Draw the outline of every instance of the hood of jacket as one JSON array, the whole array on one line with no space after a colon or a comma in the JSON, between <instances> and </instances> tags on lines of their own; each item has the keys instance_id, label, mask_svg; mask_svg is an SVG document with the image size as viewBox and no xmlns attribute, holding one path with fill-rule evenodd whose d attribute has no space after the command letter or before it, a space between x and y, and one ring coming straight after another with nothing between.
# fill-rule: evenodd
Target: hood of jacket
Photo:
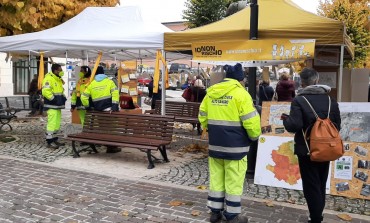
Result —
<instances>
[{"instance_id":1,"label":"hood of jacket","mask_svg":"<svg viewBox=\"0 0 370 223\"><path fill-rule=\"evenodd\" d=\"M299 90L298 93L298 95L307 94L326 94L330 92L332 88L326 85L311 85L309 86L308 86Z\"/></svg>"},{"instance_id":2,"label":"hood of jacket","mask_svg":"<svg viewBox=\"0 0 370 223\"><path fill-rule=\"evenodd\" d=\"M240 82L234 79L229 78L225 78L224 80L219 83L214 85L207 89L207 94L210 98L215 99L221 98L231 91L236 88L243 88L243 87L240 83Z\"/></svg>"},{"instance_id":3,"label":"hood of jacket","mask_svg":"<svg viewBox=\"0 0 370 223\"><path fill-rule=\"evenodd\" d=\"M94 79L98 82L99 82L105 79L106 77L107 79L107 75L103 74L97 74Z\"/></svg>"}]
</instances>

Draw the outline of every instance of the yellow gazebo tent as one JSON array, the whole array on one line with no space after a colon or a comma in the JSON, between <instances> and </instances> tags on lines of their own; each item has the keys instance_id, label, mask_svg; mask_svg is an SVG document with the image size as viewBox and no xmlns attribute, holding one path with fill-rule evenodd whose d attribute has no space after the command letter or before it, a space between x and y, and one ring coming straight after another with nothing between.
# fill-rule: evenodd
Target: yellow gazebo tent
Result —
<instances>
[{"instance_id":1,"label":"yellow gazebo tent","mask_svg":"<svg viewBox=\"0 0 370 223\"><path fill-rule=\"evenodd\" d=\"M258 37L260 40L267 39L316 39L316 45L330 45L339 46L344 45L348 54L353 58L354 47L346 33L344 24L339 21L319 16L309 12L305 11L300 8L290 0L259 0L259 14ZM191 44L197 42L214 42L237 41L249 39L250 13L249 7L224 19L205 26L178 32L169 33L165 33L164 40L164 47L166 51L184 51L191 50Z\"/></svg>"}]
</instances>

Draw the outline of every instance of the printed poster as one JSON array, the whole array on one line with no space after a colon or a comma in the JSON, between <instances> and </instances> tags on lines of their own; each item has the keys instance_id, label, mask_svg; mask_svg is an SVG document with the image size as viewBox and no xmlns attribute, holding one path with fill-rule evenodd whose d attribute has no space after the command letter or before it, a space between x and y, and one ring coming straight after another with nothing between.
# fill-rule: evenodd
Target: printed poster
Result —
<instances>
[{"instance_id":1,"label":"printed poster","mask_svg":"<svg viewBox=\"0 0 370 223\"><path fill-rule=\"evenodd\" d=\"M353 161L352 156L342 156L342 157L336 160L334 166L334 178L338 179L351 180L352 180L352 165Z\"/></svg>"},{"instance_id":2,"label":"printed poster","mask_svg":"<svg viewBox=\"0 0 370 223\"><path fill-rule=\"evenodd\" d=\"M285 137L262 135L259 139L257 159L255 173L254 183L261 185L285 188L287 189L302 190L302 183L297 156L294 153L294 137ZM330 191L330 181L331 180L327 180L326 192L329 193ZM330 170L328 178L330 179Z\"/></svg>"}]
</instances>

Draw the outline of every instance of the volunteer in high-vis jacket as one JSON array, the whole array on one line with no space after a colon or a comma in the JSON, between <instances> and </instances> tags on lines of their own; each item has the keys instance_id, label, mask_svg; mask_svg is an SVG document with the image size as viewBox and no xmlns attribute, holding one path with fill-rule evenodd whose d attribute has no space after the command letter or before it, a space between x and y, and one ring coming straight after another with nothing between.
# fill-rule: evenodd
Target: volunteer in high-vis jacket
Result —
<instances>
[{"instance_id":1,"label":"volunteer in high-vis jacket","mask_svg":"<svg viewBox=\"0 0 370 223\"><path fill-rule=\"evenodd\" d=\"M86 85L89 81L91 74L91 69L87 66L82 66L80 69L79 76L79 80L77 84L75 89L73 90L71 98L71 111L72 113L74 109L77 109L79 116L81 124L84 125L84 123L86 112L85 108L82 104L81 99L81 95L84 91L86 87Z\"/></svg>"},{"instance_id":2,"label":"volunteer in high-vis jacket","mask_svg":"<svg viewBox=\"0 0 370 223\"><path fill-rule=\"evenodd\" d=\"M247 222L248 219L239 215L241 212L241 199L247 166L247 154L251 142L257 140L261 133L260 121L260 117L253 104L252 98L245 89L243 80L245 76L241 64L237 64L234 66L224 66L226 73L226 78L219 83L214 85L207 90L207 93L200 106L199 120L203 128L208 130L209 138L209 168L210 182L207 206L211 209L212 213L210 219L211 223L220 222L223 214L228 222Z\"/></svg>"},{"instance_id":3,"label":"volunteer in high-vis jacket","mask_svg":"<svg viewBox=\"0 0 370 223\"><path fill-rule=\"evenodd\" d=\"M61 109L65 108L66 97L64 94L62 75L63 77L64 73L62 70L61 65L57 64L53 64L51 68L51 72L47 73L42 83L42 94L44 98L44 107L47 111L48 120L47 124L46 133L46 137L47 147L50 148L56 149L60 146L64 146L66 144L58 142L58 138L54 135L59 131L60 127L61 117Z\"/></svg>"},{"instance_id":4,"label":"volunteer in high-vis jacket","mask_svg":"<svg viewBox=\"0 0 370 223\"><path fill-rule=\"evenodd\" d=\"M100 65L97 69L95 77L93 81L88 85L84 91L81 96L81 102L85 108L93 107L94 110L99 111L119 111L118 102L119 104L119 94L118 89L114 82L108 78L108 76L104 74L104 69ZM90 96L92 101L92 106L89 102Z\"/></svg>"}]
</instances>

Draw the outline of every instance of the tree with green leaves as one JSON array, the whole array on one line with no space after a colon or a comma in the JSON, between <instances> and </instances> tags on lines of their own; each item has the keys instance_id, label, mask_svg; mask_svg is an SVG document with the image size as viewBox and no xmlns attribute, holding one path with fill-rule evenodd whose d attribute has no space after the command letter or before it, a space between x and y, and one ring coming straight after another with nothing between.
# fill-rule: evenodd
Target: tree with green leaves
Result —
<instances>
[{"instance_id":1,"label":"tree with green leaves","mask_svg":"<svg viewBox=\"0 0 370 223\"><path fill-rule=\"evenodd\" d=\"M50 28L58 25L73 17L89 6L116 6L119 2L119 0L0 0L0 36L7 36L38 31Z\"/></svg>"},{"instance_id":2,"label":"tree with green leaves","mask_svg":"<svg viewBox=\"0 0 370 223\"><path fill-rule=\"evenodd\" d=\"M369 2L368 0L358 0L352 3L348 0L325 0L320 2L318 10L318 14L326 17L336 19L345 23L347 33L355 45L355 59L354 63L355 67L362 67L362 65L370 54L370 32L365 26L367 23L370 15Z\"/></svg>"},{"instance_id":3,"label":"tree with green leaves","mask_svg":"<svg viewBox=\"0 0 370 223\"><path fill-rule=\"evenodd\" d=\"M233 2L237 2L237 0L188 0L184 3L187 9L183 11L183 17L187 22L187 26L190 28L194 28L209 24L215 22L224 18L228 6Z\"/></svg>"}]
</instances>

